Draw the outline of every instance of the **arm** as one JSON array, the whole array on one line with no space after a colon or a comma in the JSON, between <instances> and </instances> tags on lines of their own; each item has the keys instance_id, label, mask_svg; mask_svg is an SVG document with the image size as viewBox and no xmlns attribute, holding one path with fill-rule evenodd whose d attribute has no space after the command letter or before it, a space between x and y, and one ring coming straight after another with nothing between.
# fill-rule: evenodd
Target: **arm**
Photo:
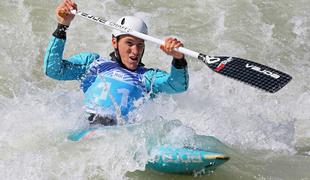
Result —
<instances>
[{"instance_id":1,"label":"arm","mask_svg":"<svg viewBox=\"0 0 310 180\"><path fill-rule=\"evenodd\" d=\"M63 53L65 45L66 39L66 31L74 17L74 15L70 13L70 9L77 9L77 5L70 0L64 0L56 9L56 16L59 23L57 28L53 35L53 36L49 43L45 56L44 61L44 71L46 75L52 78L59 80L73 80L80 79L85 73L89 67L89 66L95 59L99 58L99 55L94 53L83 53L72 56L67 59L63 59Z\"/></svg>"},{"instance_id":2,"label":"arm","mask_svg":"<svg viewBox=\"0 0 310 180\"><path fill-rule=\"evenodd\" d=\"M188 85L189 77L187 67L187 63L185 59L176 59L174 58L172 62L171 70L170 74L164 71L151 69L146 72L144 76L144 81L148 92L151 92L155 94L160 93L178 93L186 91L188 89Z\"/></svg>"},{"instance_id":3,"label":"arm","mask_svg":"<svg viewBox=\"0 0 310 180\"><path fill-rule=\"evenodd\" d=\"M52 38L49 43L48 48L47 48L44 60L44 71L46 75L54 79L61 80L77 80L81 78L85 73L89 67L89 66L94 60L99 58L99 55L94 53L82 53L72 56L67 59L63 59L63 54L65 43L66 40L62 37L58 36L54 33Z\"/></svg>"},{"instance_id":4,"label":"arm","mask_svg":"<svg viewBox=\"0 0 310 180\"><path fill-rule=\"evenodd\" d=\"M188 83L189 77L187 67L187 63L185 59L183 54L174 50L174 49L184 45L181 42L174 38L166 38L165 40L165 44L161 45L160 48L161 49L167 54L173 57L172 65L170 74L166 72L159 70L155 70L151 69L146 72L144 76L144 81L148 92L157 93L162 93L160 92L169 93L178 93L186 91L188 88Z\"/></svg>"}]
</instances>

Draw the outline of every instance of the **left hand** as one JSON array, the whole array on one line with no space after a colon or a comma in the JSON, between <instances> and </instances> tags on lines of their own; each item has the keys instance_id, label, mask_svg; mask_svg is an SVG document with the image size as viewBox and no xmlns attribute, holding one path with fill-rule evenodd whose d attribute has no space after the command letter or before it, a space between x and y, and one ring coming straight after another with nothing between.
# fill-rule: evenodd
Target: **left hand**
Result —
<instances>
[{"instance_id":1,"label":"left hand","mask_svg":"<svg viewBox=\"0 0 310 180\"><path fill-rule=\"evenodd\" d=\"M177 38L173 38L169 37L171 38L166 38L165 40L165 44L160 46L160 49L164 51L167 54L172 56L176 59L182 59L184 58L184 54L174 50L176 48L182 47L183 46L182 42L176 39Z\"/></svg>"}]
</instances>

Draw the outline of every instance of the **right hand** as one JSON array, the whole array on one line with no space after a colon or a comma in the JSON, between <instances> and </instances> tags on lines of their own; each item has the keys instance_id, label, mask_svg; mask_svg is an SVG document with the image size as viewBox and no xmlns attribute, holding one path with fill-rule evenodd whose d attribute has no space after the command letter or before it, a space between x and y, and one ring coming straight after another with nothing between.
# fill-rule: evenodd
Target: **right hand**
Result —
<instances>
[{"instance_id":1,"label":"right hand","mask_svg":"<svg viewBox=\"0 0 310 180\"><path fill-rule=\"evenodd\" d=\"M71 13L72 8L73 9L77 10L77 4L73 2L70 0L62 0L64 1L60 4L58 6L56 9L56 13L57 21L61 24L69 26L75 15Z\"/></svg>"}]
</instances>

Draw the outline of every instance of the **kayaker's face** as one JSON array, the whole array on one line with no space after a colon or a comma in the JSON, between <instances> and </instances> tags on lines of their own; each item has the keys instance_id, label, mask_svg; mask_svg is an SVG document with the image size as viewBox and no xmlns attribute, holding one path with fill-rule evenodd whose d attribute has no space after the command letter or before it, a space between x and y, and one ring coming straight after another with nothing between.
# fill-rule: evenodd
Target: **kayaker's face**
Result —
<instances>
[{"instance_id":1,"label":"kayaker's face","mask_svg":"<svg viewBox=\"0 0 310 180\"><path fill-rule=\"evenodd\" d=\"M114 48L118 48L119 54L121 58L123 64L130 70L136 70L142 57L143 53L145 47L144 40L135 37L130 35L124 35L119 37L118 43L116 39L117 38L112 38L112 46L113 44Z\"/></svg>"}]
</instances>

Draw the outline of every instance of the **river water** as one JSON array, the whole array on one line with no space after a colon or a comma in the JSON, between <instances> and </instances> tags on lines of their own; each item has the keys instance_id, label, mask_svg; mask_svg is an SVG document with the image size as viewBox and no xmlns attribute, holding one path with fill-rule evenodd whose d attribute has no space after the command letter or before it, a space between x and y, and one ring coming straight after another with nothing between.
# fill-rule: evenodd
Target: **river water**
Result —
<instances>
[{"instance_id":1,"label":"river water","mask_svg":"<svg viewBox=\"0 0 310 180\"><path fill-rule=\"evenodd\" d=\"M157 143L198 143L192 139L202 139L206 136L214 136L224 144L221 149L230 156L231 160L219 168L212 174L200 177L198 179L288 179L310 179L310 56L310 0L283 0L279 1L259 0L183 0L159 1L141 0L117 0L77 1L79 9L115 21L122 15L135 15L143 18L149 26L149 34L159 38L173 36L182 40L187 48L211 55L227 55L245 58L272 67L290 74L294 79L276 94L269 94L212 72L205 64L189 57L190 86L187 92L176 95L161 95L153 101L148 102L136 111L139 124L133 131L124 127L104 133L100 137L79 143L71 142L66 138L69 133L78 128L87 126L82 106L83 95L79 89L77 81L68 82L52 80L44 75L42 66L45 49L57 24L54 12L59 1L51 0L2 0L0 4L0 115L0 175L2 179L182 179L186 180L198 178L193 176L167 175L143 169L149 157L146 145L149 138L157 137ZM90 51L106 56L111 52L111 30L87 20L76 17L69 28L65 56ZM143 61L149 67L156 67L169 71L171 58L160 51L157 45L148 42Z\"/></svg>"}]
</instances>

